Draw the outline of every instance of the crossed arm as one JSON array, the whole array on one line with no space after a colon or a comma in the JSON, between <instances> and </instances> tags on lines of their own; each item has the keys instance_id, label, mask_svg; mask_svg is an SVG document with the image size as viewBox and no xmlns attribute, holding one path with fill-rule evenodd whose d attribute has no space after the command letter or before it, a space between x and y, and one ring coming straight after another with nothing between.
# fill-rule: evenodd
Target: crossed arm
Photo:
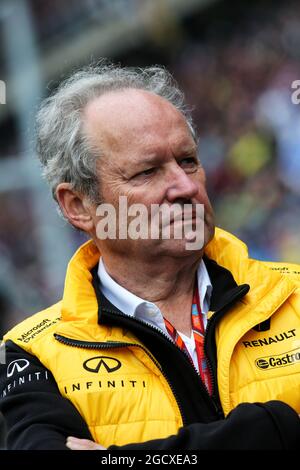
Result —
<instances>
[{"instance_id":1,"label":"crossed arm","mask_svg":"<svg viewBox=\"0 0 300 470\"><path fill-rule=\"evenodd\" d=\"M0 364L0 376L1 390L0 409L5 417L8 431L7 438L7 449L58 450L106 450L100 443L95 443L86 423L72 403L61 395L52 374L41 364L37 358L27 353L12 342L8 342L6 350L7 364L15 360L26 359L30 364L26 370L33 376L40 377L37 381L31 380L16 386L12 386L12 378L7 376L7 365ZM300 438L300 420L296 412L282 401L272 401L265 403L244 403L235 408L225 419L209 423L194 423L180 429L177 434L163 439L158 439L140 443L134 443L123 446L110 446L107 450L205 450L228 449L234 450L261 449L298 449Z\"/></svg>"}]
</instances>

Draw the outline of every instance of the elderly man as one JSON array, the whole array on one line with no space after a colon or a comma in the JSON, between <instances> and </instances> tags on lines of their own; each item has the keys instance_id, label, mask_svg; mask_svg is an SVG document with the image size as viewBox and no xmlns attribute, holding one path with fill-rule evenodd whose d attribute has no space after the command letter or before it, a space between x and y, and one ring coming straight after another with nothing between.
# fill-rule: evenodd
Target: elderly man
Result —
<instances>
[{"instance_id":1,"label":"elderly man","mask_svg":"<svg viewBox=\"0 0 300 470\"><path fill-rule=\"evenodd\" d=\"M45 102L38 115L39 156L54 196L64 216L73 226L86 233L91 240L82 246L71 260L67 271L63 299L51 307L25 320L6 335L6 363L1 372L1 409L7 421L9 449L229 449L296 449L300 441L300 311L299 270L293 267L268 264L249 259L245 245L230 234L214 228L213 212L205 188L205 173L198 159L196 139L191 118L184 105L182 95L167 72L157 67L134 70L104 64L75 73ZM99 227L103 221L103 205L119 209L122 196L128 202L128 220L133 220L129 208L141 203L148 214L143 223L150 221L150 207L189 208L187 214L171 217L168 223L170 237L152 237L149 229L143 237L130 237L120 222L120 215L114 222L119 230L117 237L105 236ZM203 241L195 250L188 246L200 232ZM160 236L164 223L162 217L158 223ZM174 236L179 226L182 230L183 237ZM201 226L201 212L198 207L205 208Z\"/></svg>"}]
</instances>

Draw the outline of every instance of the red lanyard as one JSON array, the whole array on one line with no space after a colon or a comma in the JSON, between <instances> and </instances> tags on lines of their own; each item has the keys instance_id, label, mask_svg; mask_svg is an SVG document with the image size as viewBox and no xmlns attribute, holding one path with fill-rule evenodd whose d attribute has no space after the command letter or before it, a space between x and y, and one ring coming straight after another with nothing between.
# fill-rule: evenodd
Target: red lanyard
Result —
<instances>
[{"instance_id":1,"label":"red lanyard","mask_svg":"<svg viewBox=\"0 0 300 470\"><path fill-rule=\"evenodd\" d=\"M203 316L200 305L198 287L197 283L196 281L194 290L193 301L191 316L192 330L194 335L195 345L200 376L208 391L211 396L212 392L212 381L210 372L208 368L204 350L204 336L205 330L203 320ZM164 317L165 324L168 332L173 339L176 345L182 350L187 353L192 362L193 362L191 357L185 344L183 340L171 323L166 319Z\"/></svg>"}]
</instances>

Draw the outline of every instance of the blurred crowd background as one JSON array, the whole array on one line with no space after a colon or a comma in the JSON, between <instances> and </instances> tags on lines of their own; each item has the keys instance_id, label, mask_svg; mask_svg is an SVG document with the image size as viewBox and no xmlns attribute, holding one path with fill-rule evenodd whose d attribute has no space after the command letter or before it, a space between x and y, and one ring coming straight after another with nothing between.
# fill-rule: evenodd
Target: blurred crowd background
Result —
<instances>
[{"instance_id":1,"label":"blurred crowd background","mask_svg":"<svg viewBox=\"0 0 300 470\"><path fill-rule=\"evenodd\" d=\"M217 225L235 234L248 244L251 256L264 260L274 260L300 263L300 106L292 103L292 82L300 78L300 1L252 0L227 1L191 0L0 0L0 79L6 83L6 104L0 104L0 329L2 333L22 318L58 300L62 293L65 270L68 259L84 239L60 219L45 184L41 179L34 155L34 114L39 101L54 89L62 78L76 68L106 56L123 65L136 66L163 64L173 73L193 110L195 124L199 132L199 155L207 172L208 190L215 209Z\"/></svg>"}]
</instances>

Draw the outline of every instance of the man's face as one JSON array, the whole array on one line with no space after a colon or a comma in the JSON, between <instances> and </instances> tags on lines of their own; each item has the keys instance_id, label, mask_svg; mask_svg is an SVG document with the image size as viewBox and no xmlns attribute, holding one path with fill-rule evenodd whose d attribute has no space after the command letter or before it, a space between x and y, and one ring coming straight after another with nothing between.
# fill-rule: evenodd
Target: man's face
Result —
<instances>
[{"instance_id":1,"label":"man's face","mask_svg":"<svg viewBox=\"0 0 300 470\"><path fill-rule=\"evenodd\" d=\"M210 241L214 232L213 212L205 188L205 173L198 161L196 145L186 122L181 113L167 101L151 93L132 89L122 91L112 92L94 100L85 108L85 130L95 150L99 148L102 155L99 159L98 170L100 191L103 202L111 204L118 210L121 196L126 197L128 207L137 203L143 204L149 211L153 204L173 206L175 204L203 204L205 213L204 236L204 245ZM180 241L171 236L170 239L152 239L149 235L147 239L134 240L129 237L124 240L114 240L96 241L101 250L105 242L105 250L136 256L149 256L160 255L183 256L189 254L186 249L187 240L183 237ZM171 235L176 224L184 224L182 220L170 223ZM95 213L94 220L95 228L99 220ZM190 217L196 217L194 212Z\"/></svg>"}]
</instances>

